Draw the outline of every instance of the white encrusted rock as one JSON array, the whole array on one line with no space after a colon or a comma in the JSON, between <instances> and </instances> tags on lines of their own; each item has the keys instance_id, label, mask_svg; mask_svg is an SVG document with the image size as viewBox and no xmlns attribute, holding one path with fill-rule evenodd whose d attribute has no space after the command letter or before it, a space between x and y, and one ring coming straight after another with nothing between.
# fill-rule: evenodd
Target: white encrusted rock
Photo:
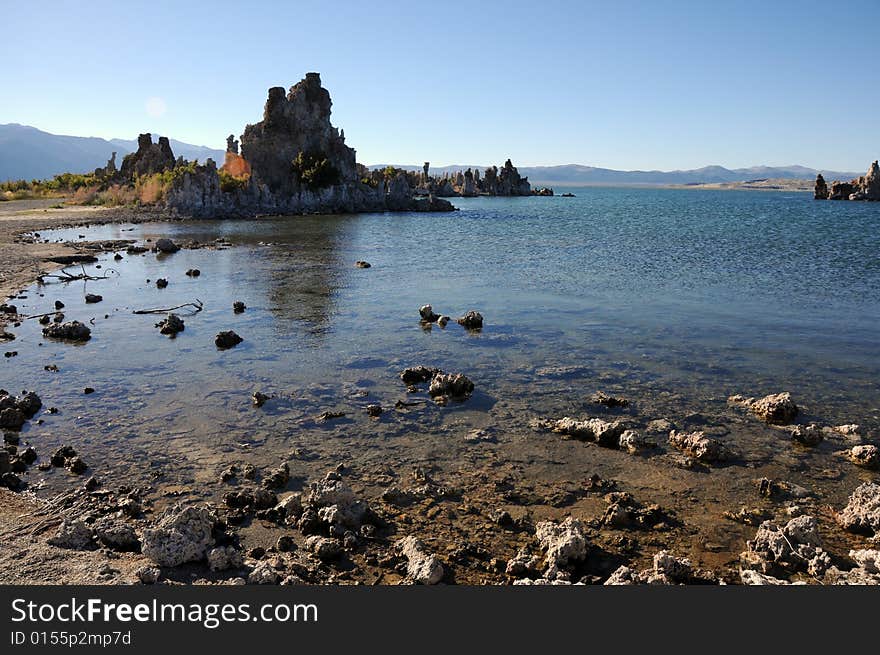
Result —
<instances>
[{"instance_id":1,"label":"white encrusted rock","mask_svg":"<svg viewBox=\"0 0 880 655\"><path fill-rule=\"evenodd\" d=\"M174 567L189 562L203 561L214 542L212 533L215 520L213 515L207 507L184 507L176 505L166 512L155 527L144 530L142 538L142 553L160 566Z\"/></svg>"},{"instance_id":2,"label":"white encrusted rock","mask_svg":"<svg viewBox=\"0 0 880 655\"><path fill-rule=\"evenodd\" d=\"M229 545L212 548L208 551L207 558L209 566L212 571L223 571L241 567L243 563L241 551L233 546Z\"/></svg>"},{"instance_id":3,"label":"white encrusted rock","mask_svg":"<svg viewBox=\"0 0 880 655\"><path fill-rule=\"evenodd\" d=\"M546 554L546 560L548 567L563 567L573 562L585 560L587 553L587 542L582 523L576 519L569 517L559 524L551 521L540 522L536 527L536 537Z\"/></svg>"},{"instance_id":4,"label":"white encrusted rock","mask_svg":"<svg viewBox=\"0 0 880 655\"><path fill-rule=\"evenodd\" d=\"M845 529L853 531L879 533L880 529L880 485L870 482L866 482L858 487L850 497L847 505L838 515L838 521Z\"/></svg>"},{"instance_id":5,"label":"white encrusted rock","mask_svg":"<svg viewBox=\"0 0 880 655\"><path fill-rule=\"evenodd\" d=\"M443 565L435 555L426 553L423 543L414 536L408 536L396 542L396 547L407 560L407 569L408 577L417 584L430 585L436 584L441 581L445 573Z\"/></svg>"}]
</instances>

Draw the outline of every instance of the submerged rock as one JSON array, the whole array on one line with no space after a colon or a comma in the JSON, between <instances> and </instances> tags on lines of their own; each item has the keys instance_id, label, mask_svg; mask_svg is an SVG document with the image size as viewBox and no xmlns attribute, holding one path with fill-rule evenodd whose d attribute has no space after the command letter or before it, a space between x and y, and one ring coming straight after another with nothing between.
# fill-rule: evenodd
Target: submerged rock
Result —
<instances>
[{"instance_id":1,"label":"submerged rock","mask_svg":"<svg viewBox=\"0 0 880 655\"><path fill-rule=\"evenodd\" d=\"M160 328L160 333L164 335L174 336L185 329L184 321L177 315L173 313L169 313L166 318L155 325Z\"/></svg>"},{"instance_id":2,"label":"submerged rock","mask_svg":"<svg viewBox=\"0 0 880 655\"><path fill-rule=\"evenodd\" d=\"M14 397L4 390L0 390L0 429L20 430L29 419L33 417L42 406L41 398L34 392L24 391L19 397Z\"/></svg>"},{"instance_id":3,"label":"submerged rock","mask_svg":"<svg viewBox=\"0 0 880 655\"><path fill-rule=\"evenodd\" d=\"M823 441L824 437L822 427L814 423L807 425L798 425L793 427L790 431L793 441L805 446L812 447L816 446Z\"/></svg>"},{"instance_id":4,"label":"submerged rock","mask_svg":"<svg viewBox=\"0 0 880 655\"><path fill-rule=\"evenodd\" d=\"M440 318L439 315L435 314L431 305L427 304L419 307L419 313L422 321L424 322L431 323L436 322Z\"/></svg>"},{"instance_id":5,"label":"submerged rock","mask_svg":"<svg viewBox=\"0 0 880 655\"><path fill-rule=\"evenodd\" d=\"M400 373L400 378L405 384L410 385L427 382L431 380L436 375L437 375L443 372L437 368L430 368L423 366L418 366L405 369L405 370Z\"/></svg>"},{"instance_id":6,"label":"submerged rock","mask_svg":"<svg viewBox=\"0 0 880 655\"><path fill-rule=\"evenodd\" d=\"M241 343L243 339L233 331L228 331L219 332L215 338L215 344L218 348L225 349L231 348Z\"/></svg>"},{"instance_id":7,"label":"submerged rock","mask_svg":"<svg viewBox=\"0 0 880 655\"><path fill-rule=\"evenodd\" d=\"M290 479L290 469L288 464L284 462L274 469L270 470L264 477L262 482L263 486L269 489L281 489L286 486Z\"/></svg>"},{"instance_id":8,"label":"submerged rock","mask_svg":"<svg viewBox=\"0 0 880 655\"><path fill-rule=\"evenodd\" d=\"M91 337L91 329L79 321L71 321L64 323L56 323L43 328L42 333L45 337L61 340L65 340L75 342L83 342L88 341Z\"/></svg>"},{"instance_id":9,"label":"submerged rock","mask_svg":"<svg viewBox=\"0 0 880 655\"><path fill-rule=\"evenodd\" d=\"M157 252L168 254L174 253L180 250L180 247L176 244L169 238L160 238L155 242L154 247Z\"/></svg>"},{"instance_id":10,"label":"submerged rock","mask_svg":"<svg viewBox=\"0 0 880 655\"><path fill-rule=\"evenodd\" d=\"M429 393L433 398L442 397L450 397L456 399L465 399L469 397L474 389L474 383L462 373L450 374L437 373L431 380L429 389Z\"/></svg>"},{"instance_id":11,"label":"submerged rock","mask_svg":"<svg viewBox=\"0 0 880 655\"><path fill-rule=\"evenodd\" d=\"M472 310L469 311L463 316L457 319L456 322L469 330L480 330L483 326L483 316L478 312Z\"/></svg>"},{"instance_id":12,"label":"submerged rock","mask_svg":"<svg viewBox=\"0 0 880 655\"><path fill-rule=\"evenodd\" d=\"M626 399L608 395L601 391L598 391L589 398L592 403L602 405L611 408L619 407L624 408L629 405L629 401Z\"/></svg>"},{"instance_id":13,"label":"submerged rock","mask_svg":"<svg viewBox=\"0 0 880 655\"><path fill-rule=\"evenodd\" d=\"M799 407L792 401L790 393L783 392L778 394L772 394L759 399L749 398L740 395L732 396L728 399L729 403L746 407L762 420L768 423L782 425L789 425L799 413Z\"/></svg>"},{"instance_id":14,"label":"submerged rock","mask_svg":"<svg viewBox=\"0 0 880 655\"><path fill-rule=\"evenodd\" d=\"M610 502L601 519L602 525L623 529L648 529L657 528L668 523L670 518L660 505L654 504L643 506L634 500L631 494L624 492L614 492L607 494L606 499Z\"/></svg>"},{"instance_id":15,"label":"submerged rock","mask_svg":"<svg viewBox=\"0 0 880 655\"><path fill-rule=\"evenodd\" d=\"M669 444L689 456L700 461L711 463L724 461L730 457L730 453L724 445L718 440L705 436L704 432L700 431L685 433L672 430L669 435Z\"/></svg>"}]
</instances>

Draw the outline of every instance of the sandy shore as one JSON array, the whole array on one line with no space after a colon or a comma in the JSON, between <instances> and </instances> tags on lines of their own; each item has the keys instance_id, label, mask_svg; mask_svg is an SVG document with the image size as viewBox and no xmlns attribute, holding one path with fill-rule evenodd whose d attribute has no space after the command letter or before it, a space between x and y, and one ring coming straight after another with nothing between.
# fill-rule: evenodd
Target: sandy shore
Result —
<instances>
[{"instance_id":1,"label":"sandy shore","mask_svg":"<svg viewBox=\"0 0 880 655\"><path fill-rule=\"evenodd\" d=\"M51 198L0 202L0 293L6 298L32 282L38 274L58 268L58 264L46 260L52 257L75 254L79 252L75 247L59 243L40 243L20 238L25 233L49 229L111 223L135 223L168 218L154 213L140 212L126 208L85 207L75 206L55 208L64 199Z\"/></svg>"}]
</instances>

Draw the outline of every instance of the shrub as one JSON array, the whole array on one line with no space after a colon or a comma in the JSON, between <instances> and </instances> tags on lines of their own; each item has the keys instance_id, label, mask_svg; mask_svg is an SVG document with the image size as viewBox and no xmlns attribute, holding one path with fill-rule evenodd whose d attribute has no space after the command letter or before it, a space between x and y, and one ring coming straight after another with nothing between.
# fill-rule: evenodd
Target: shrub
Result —
<instances>
[{"instance_id":1,"label":"shrub","mask_svg":"<svg viewBox=\"0 0 880 655\"><path fill-rule=\"evenodd\" d=\"M323 154L314 152L300 152L291 164L294 173L302 184L313 190L323 188L337 184L341 178L338 170Z\"/></svg>"},{"instance_id":2,"label":"shrub","mask_svg":"<svg viewBox=\"0 0 880 655\"><path fill-rule=\"evenodd\" d=\"M236 191L245 189L248 183L249 176L236 176L222 169L219 172L220 188L223 193L232 193Z\"/></svg>"},{"instance_id":3,"label":"shrub","mask_svg":"<svg viewBox=\"0 0 880 655\"><path fill-rule=\"evenodd\" d=\"M163 179L164 173L159 173L139 178L136 182L135 189L135 196L142 204L154 204L164 199L166 188L171 184Z\"/></svg>"},{"instance_id":4,"label":"shrub","mask_svg":"<svg viewBox=\"0 0 880 655\"><path fill-rule=\"evenodd\" d=\"M82 205L93 205L98 204L98 186L94 186L88 187L84 186L80 186L75 191L70 201L71 204Z\"/></svg>"},{"instance_id":5,"label":"shrub","mask_svg":"<svg viewBox=\"0 0 880 655\"><path fill-rule=\"evenodd\" d=\"M123 206L136 203L139 198L136 189L133 187L116 184L99 193L97 203L108 206Z\"/></svg>"}]
</instances>

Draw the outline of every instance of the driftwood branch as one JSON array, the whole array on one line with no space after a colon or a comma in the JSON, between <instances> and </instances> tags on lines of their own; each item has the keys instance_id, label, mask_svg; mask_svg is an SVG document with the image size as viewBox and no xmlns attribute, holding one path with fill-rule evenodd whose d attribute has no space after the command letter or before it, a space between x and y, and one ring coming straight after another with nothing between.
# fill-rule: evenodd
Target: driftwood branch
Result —
<instances>
[{"instance_id":1,"label":"driftwood branch","mask_svg":"<svg viewBox=\"0 0 880 655\"><path fill-rule=\"evenodd\" d=\"M48 274L41 274L38 278L38 282L42 282L46 278L56 279L66 283L81 280L97 280L108 279L110 274L114 274L119 275L119 273L113 269L106 269L102 275L97 276L86 273L84 265L80 264L82 273L72 273L67 271L67 267L61 269L60 273Z\"/></svg>"},{"instance_id":2,"label":"driftwood branch","mask_svg":"<svg viewBox=\"0 0 880 655\"><path fill-rule=\"evenodd\" d=\"M203 310L203 302L196 298L195 302L185 303L177 306L166 308L160 308L139 310L135 310L133 313L138 315L149 314L160 314L167 313L172 311L189 307L193 309L193 313L197 313Z\"/></svg>"}]
</instances>

